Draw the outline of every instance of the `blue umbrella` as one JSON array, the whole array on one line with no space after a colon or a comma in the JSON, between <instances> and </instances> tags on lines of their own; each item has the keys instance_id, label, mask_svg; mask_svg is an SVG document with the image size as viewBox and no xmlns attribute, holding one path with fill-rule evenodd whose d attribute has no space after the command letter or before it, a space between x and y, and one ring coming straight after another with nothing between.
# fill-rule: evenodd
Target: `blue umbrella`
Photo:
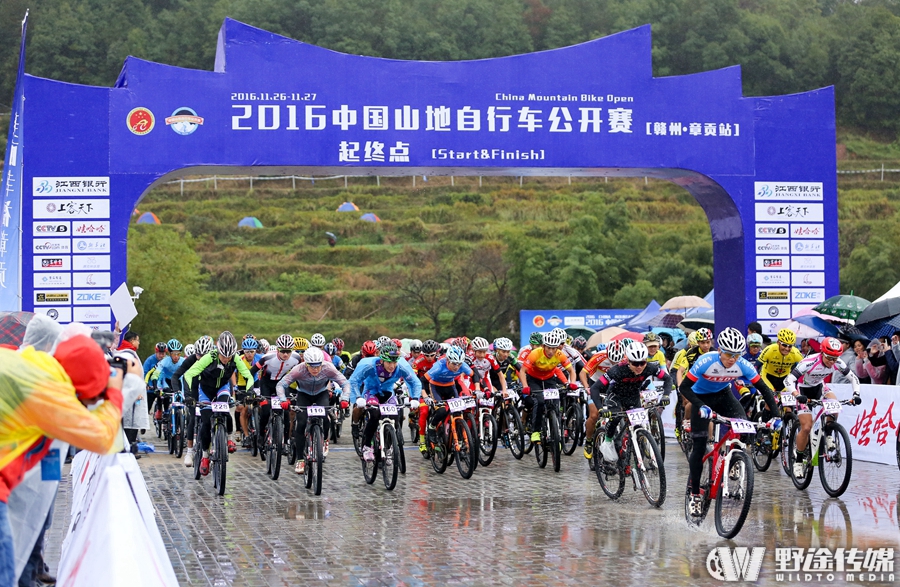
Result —
<instances>
[{"instance_id":1,"label":"blue umbrella","mask_svg":"<svg viewBox=\"0 0 900 587\"><path fill-rule=\"evenodd\" d=\"M825 336L837 336L839 332L837 327L823 319L809 314L811 315L804 315L793 318L796 322L807 326L821 333Z\"/></svg>"}]
</instances>

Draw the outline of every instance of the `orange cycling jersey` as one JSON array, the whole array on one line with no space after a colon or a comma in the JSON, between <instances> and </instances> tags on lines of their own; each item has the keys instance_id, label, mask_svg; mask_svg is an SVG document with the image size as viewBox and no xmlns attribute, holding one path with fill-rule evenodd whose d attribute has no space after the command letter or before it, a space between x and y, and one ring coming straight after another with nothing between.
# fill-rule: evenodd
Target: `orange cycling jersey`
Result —
<instances>
[{"instance_id":1,"label":"orange cycling jersey","mask_svg":"<svg viewBox=\"0 0 900 587\"><path fill-rule=\"evenodd\" d=\"M559 366L565 369L570 366L570 362L566 354L558 348L555 353L548 358L544 352L543 348L537 348L530 353L523 362L524 369L527 374L537 379L546 380L554 376L554 370Z\"/></svg>"}]
</instances>

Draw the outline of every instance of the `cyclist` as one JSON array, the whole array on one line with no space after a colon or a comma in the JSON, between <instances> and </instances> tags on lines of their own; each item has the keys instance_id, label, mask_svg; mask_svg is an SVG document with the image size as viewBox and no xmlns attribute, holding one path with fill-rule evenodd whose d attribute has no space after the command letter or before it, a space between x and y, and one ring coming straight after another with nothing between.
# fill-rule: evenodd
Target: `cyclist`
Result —
<instances>
[{"instance_id":1,"label":"cyclist","mask_svg":"<svg viewBox=\"0 0 900 587\"><path fill-rule=\"evenodd\" d=\"M796 364L800 362L803 358L799 350L794 345L796 341L796 334L787 328L783 328L777 332L777 340L762 351L756 361L755 367L765 382L776 392L782 391L785 387L784 380Z\"/></svg>"},{"instance_id":2,"label":"cyclist","mask_svg":"<svg viewBox=\"0 0 900 587\"><path fill-rule=\"evenodd\" d=\"M349 363L351 357L350 353L344 350L345 344L344 340L338 337L334 337L331 342L335 345L338 354L345 365Z\"/></svg>"},{"instance_id":3,"label":"cyclist","mask_svg":"<svg viewBox=\"0 0 900 587\"><path fill-rule=\"evenodd\" d=\"M465 354L463 349L454 345L447 349L447 354L435 363L425 376L428 383L425 395L426 401L445 401L459 396L457 386L461 377L471 377L473 373L472 369L465 363ZM422 424L427 421L427 410L420 410L420 439L419 448L423 454L427 452L426 437L433 442L436 426L443 421L447 414L447 407L441 407L435 411L425 429Z\"/></svg>"},{"instance_id":4,"label":"cyclist","mask_svg":"<svg viewBox=\"0 0 900 587\"><path fill-rule=\"evenodd\" d=\"M596 424L599 419L599 399L594 398L593 384L588 385L588 375L592 381L597 382L612 368L621 364L625 357L625 348L616 341L612 341L604 350L596 352L581 374L582 385L591 391L588 398L588 417L586 421L586 434L583 451L585 458L591 460L593 449L593 440Z\"/></svg>"},{"instance_id":5,"label":"cyclist","mask_svg":"<svg viewBox=\"0 0 900 587\"><path fill-rule=\"evenodd\" d=\"M378 357L367 358L360 362L349 381L349 387L342 396L342 401L352 400L351 394L360 394L355 399L356 407L362 409L367 405L376 405L386 403L397 403L393 388L401 378L405 382L409 391L410 408L414 410L418 409L422 388L418 379L410 366L400 355L400 350L389 338L380 348ZM374 411L362 435L363 457L366 461L374 461L374 450L370 445L380 419L380 412Z\"/></svg>"},{"instance_id":6,"label":"cyclist","mask_svg":"<svg viewBox=\"0 0 900 587\"><path fill-rule=\"evenodd\" d=\"M543 333L539 332L533 332L529 338L529 343L521 348L517 357L519 363L523 362L528 355L535 349L542 345L543 339Z\"/></svg>"},{"instance_id":7,"label":"cyclist","mask_svg":"<svg viewBox=\"0 0 900 587\"><path fill-rule=\"evenodd\" d=\"M328 342L321 349L326 356L326 359L333 364L338 371L342 371L344 367L343 361L339 355L336 347L332 342Z\"/></svg>"},{"instance_id":8,"label":"cyclist","mask_svg":"<svg viewBox=\"0 0 900 587\"><path fill-rule=\"evenodd\" d=\"M270 348L270 344L267 340L263 338L258 340L258 344L259 346L258 350L259 354L264 355L269 353Z\"/></svg>"},{"instance_id":9,"label":"cyclist","mask_svg":"<svg viewBox=\"0 0 900 587\"><path fill-rule=\"evenodd\" d=\"M747 360L754 364L759 357L762 349L763 341L762 336L756 333L752 333L747 336L747 340L748 350L744 357Z\"/></svg>"},{"instance_id":10,"label":"cyclist","mask_svg":"<svg viewBox=\"0 0 900 587\"><path fill-rule=\"evenodd\" d=\"M186 407L192 408L194 401L184 389L189 389L184 378L185 373L195 364L198 359L211 351L213 344L212 338L208 335L204 335L192 345L185 346L185 356L181 365L176 371L172 378L172 385L173 391L184 392ZM193 449L195 421L195 413L193 409L186 409L185 429L188 450L185 451L184 466L193 467Z\"/></svg>"},{"instance_id":11,"label":"cyclist","mask_svg":"<svg viewBox=\"0 0 900 587\"><path fill-rule=\"evenodd\" d=\"M155 353L147 358L143 365L145 382L148 387L147 391L148 411L152 410L156 396L155 387L150 384L150 377L154 372L155 368L166 356L168 352L167 342L160 342L155 345Z\"/></svg>"},{"instance_id":12,"label":"cyclist","mask_svg":"<svg viewBox=\"0 0 900 587\"><path fill-rule=\"evenodd\" d=\"M557 365L568 372L569 389L577 389L575 370L569 359L561 349L564 340L557 332L551 331L543 335L542 347L531 351L522 363L519 376L524 385L522 390L527 407L534 407L531 411L531 442L540 442L540 431L544 410L543 391L545 387L555 387L553 380Z\"/></svg>"},{"instance_id":13,"label":"cyclist","mask_svg":"<svg viewBox=\"0 0 900 587\"><path fill-rule=\"evenodd\" d=\"M859 399L859 379L840 357L843 351L840 341L829 336L823 340L820 353L811 355L798 363L784 380L785 389L796 395L803 395L810 399L822 399L823 391L826 399L836 399L835 395L824 385L831 382L834 373L841 373L851 381L854 401ZM799 426L795 443L795 462L792 474L801 479L805 474L805 466L801 455L805 451L812 425L812 415L807 405L799 405L797 411ZM830 434L825 437L826 450L835 450L834 440ZM836 416L828 415L829 419L836 419Z\"/></svg>"},{"instance_id":14,"label":"cyclist","mask_svg":"<svg viewBox=\"0 0 900 587\"><path fill-rule=\"evenodd\" d=\"M259 373L260 398L264 398L259 404L259 427L257 431L257 444L260 448L265 445L267 425L272 414L270 402L275 400L277 395L276 384L301 362L301 356L294 352L295 340L290 334L281 334L276 341L276 351L261 358L249 371L254 376ZM289 405L280 394L283 410L287 409ZM285 431L290 427L286 425Z\"/></svg>"},{"instance_id":15,"label":"cyclist","mask_svg":"<svg viewBox=\"0 0 900 587\"><path fill-rule=\"evenodd\" d=\"M698 358L702 355L710 352L712 345L712 332L707 328L700 328L693 334L696 342L696 346L689 347L673 365L676 372L676 385L680 388L687 372ZM679 418L679 410L675 409L676 415L676 435L680 435L682 428L685 433L690 432L692 423L691 410L691 402L686 398L682 397L683 415Z\"/></svg>"},{"instance_id":16,"label":"cyclist","mask_svg":"<svg viewBox=\"0 0 900 587\"><path fill-rule=\"evenodd\" d=\"M727 418L746 418L744 410L731 391L731 383L738 378L746 380L763 394L766 403L773 414L781 415L771 390L749 362L741 358L747 346L743 334L735 328L729 327L721 332L717 339L719 348L718 353L707 353L696 360L680 386L680 391L687 401L699 407L691 413L693 446L689 459L691 496L689 504L690 516L702 515L702 499L699 488L708 434L708 420L711 410ZM780 420L775 427L780 426Z\"/></svg>"},{"instance_id":17,"label":"cyclist","mask_svg":"<svg viewBox=\"0 0 900 587\"><path fill-rule=\"evenodd\" d=\"M293 350L297 352L301 356L304 351L308 349L310 345L310 341L302 337L295 337L294 340L294 345Z\"/></svg>"},{"instance_id":18,"label":"cyclist","mask_svg":"<svg viewBox=\"0 0 900 587\"><path fill-rule=\"evenodd\" d=\"M506 384L505 377L500 377L501 367L493 355L489 354L489 343L484 337L475 337L471 342L474 357L468 362L473 371L472 381L476 390L484 392L488 398L492 389L498 389L493 387L492 382L496 379L499 385L499 389L502 393L506 394Z\"/></svg>"},{"instance_id":19,"label":"cyclist","mask_svg":"<svg viewBox=\"0 0 900 587\"><path fill-rule=\"evenodd\" d=\"M184 359L181 357L182 345L177 339L173 338L166 343L168 352L167 356L160 361L148 377L151 385L159 392L159 399L156 412L153 416L157 419L161 419L169 406L169 399L164 392L173 388L171 380L178 369L183 363Z\"/></svg>"},{"instance_id":20,"label":"cyclist","mask_svg":"<svg viewBox=\"0 0 900 587\"><path fill-rule=\"evenodd\" d=\"M184 376L190 387L192 397L200 401L209 402L216 401L227 402L231 399L230 388L231 375L237 370L241 372L247 381L252 383L253 378L243 361L234 360L237 349L237 342L231 332L225 331L220 335L214 348L194 363ZM201 475L209 475L209 449L211 438L211 406L204 406L201 410L200 442L203 449L200 471ZM228 447L229 452L234 452L235 446L232 438L233 432L229 432Z\"/></svg>"},{"instance_id":21,"label":"cyclist","mask_svg":"<svg viewBox=\"0 0 900 587\"><path fill-rule=\"evenodd\" d=\"M665 367L665 363L649 362L649 350L641 341L628 346L626 353L627 363L616 365L599 378L591 387L591 396L595 406L601 402L601 396L606 396L606 405L621 411L642 407L640 392L645 389L653 377L663 380L663 397L660 403L664 406L669 404L669 396L673 387L672 380ZM599 448L605 460L609 462L616 462L619 458L612 439L621 419L621 415L610 418L606 428L606 435Z\"/></svg>"},{"instance_id":22,"label":"cyclist","mask_svg":"<svg viewBox=\"0 0 900 587\"><path fill-rule=\"evenodd\" d=\"M582 336L578 336L573 339L571 346L583 356L586 361L589 360L592 353L589 353L587 346L587 340Z\"/></svg>"},{"instance_id":23,"label":"cyclist","mask_svg":"<svg viewBox=\"0 0 900 587\"><path fill-rule=\"evenodd\" d=\"M360 351L352 355L344 370L344 375L349 378L358 366L359 362L363 359L375 356L378 353L375 341L370 340L364 342L361 346Z\"/></svg>"},{"instance_id":24,"label":"cyclist","mask_svg":"<svg viewBox=\"0 0 900 587\"><path fill-rule=\"evenodd\" d=\"M259 342L251 336L245 335L242 344L242 354L240 358L248 369L251 369L264 355L258 353L259 347ZM235 410L238 415L242 434L242 446L248 449L250 445L249 434L249 411L244 409L245 407L243 403L244 398L242 393L238 392L236 395L237 403ZM256 383L254 380L248 387L247 382L241 373L235 373L235 383L238 388L251 387L256 387Z\"/></svg>"},{"instance_id":25,"label":"cyclist","mask_svg":"<svg viewBox=\"0 0 900 587\"><path fill-rule=\"evenodd\" d=\"M286 390L294 383L298 392L296 405L303 407L314 405L329 408L331 394L328 386L330 382L342 388L342 393L349 396L350 390L348 381L333 364L325 360L324 353L314 346L305 351L303 357L304 362L294 367L278 381L275 387L278 401L286 402ZM297 449L298 459L295 470L296 474L305 474L306 431L307 416L306 410L297 412L293 430L293 441ZM323 433L325 439L323 456L327 457L329 445L328 439L330 428L329 418L325 418ZM344 400L340 406L345 409L350 404Z\"/></svg>"},{"instance_id":26,"label":"cyclist","mask_svg":"<svg viewBox=\"0 0 900 587\"><path fill-rule=\"evenodd\" d=\"M501 386L500 379L505 379L505 387L517 380L517 376L519 364L516 355L512 354L513 348L512 342L509 338L503 337L499 337L493 342L494 350L494 357L500 368L499 374L490 370L490 375L492 386L496 389Z\"/></svg>"}]
</instances>

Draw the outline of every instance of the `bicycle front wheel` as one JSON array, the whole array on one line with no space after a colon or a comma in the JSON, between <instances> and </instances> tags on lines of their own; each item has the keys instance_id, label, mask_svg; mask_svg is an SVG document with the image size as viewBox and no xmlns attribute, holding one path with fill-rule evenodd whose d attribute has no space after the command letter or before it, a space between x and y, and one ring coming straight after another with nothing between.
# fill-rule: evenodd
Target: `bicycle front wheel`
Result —
<instances>
[{"instance_id":1,"label":"bicycle front wheel","mask_svg":"<svg viewBox=\"0 0 900 587\"><path fill-rule=\"evenodd\" d=\"M272 480L277 480L279 476L282 457L283 421L280 415L273 414L272 418L269 425L270 426L271 438L267 445L268 449L267 462L267 471Z\"/></svg>"},{"instance_id":2,"label":"bicycle front wheel","mask_svg":"<svg viewBox=\"0 0 900 587\"><path fill-rule=\"evenodd\" d=\"M448 455L447 442L444 433L445 424L442 423L436 431L436 438L433 445L429 443L430 460L436 473L443 474L448 466Z\"/></svg>"},{"instance_id":3,"label":"bicycle front wheel","mask_svg":"<svg viewBox=\"0 0 900 587\"><path fill-rule=\"evenodd\" d=\"M830 422L825 425L818 458L819 462L819 474L824 490L832 497L840 497L846 490L850 481L852 470L852 450L848 434L842 425L836 422ZM829 450L827 446L827 439L832 439L833 448Z\"/></svg>"},{"instance_id":4,"label":"bicycle front wheel","mask_svg":"<svg viewBox=\"0 0 900 587\"><path fill-rule=\"evenodd\" d=\"M255 408L251 410L250 421L250 428L251 432L250 437L250 442L251 456L255 458L258 455L259 449L258 435L259 431L259 416L258 409Z\"/></svg>"},{"instance_id":5,"label":"bicycle front wheel","mask_svg":"<svg viewBox=\"0 0 900 587\"><path fill-rule=\"evenodd\" d=\"M384 458L382 462L382 474L384 485L387 490L392 490L395 488L399 471L399 465L400 451L395 430L393 426L385 426L384 431Z\"/></svg>"},{"instance_id":6,"label":"bicycle front wheel","mask_svg":"<svg viewBox=\"0 0 900 587\"><path fill-rule=\"evenodd\" d=\"M791 464L789 461L789 453L794 450L792 442L794 432L794 428L797 422L796 417L792 412L785 412L782 422L782 426L779 435L779 447L781 465L786 475L791 476Z\"/></svg>"},{"instance_id":7,"label":"bicycle front wheel","mask_svg":"<svg viewBox=\"0 0 900 587\"><path fill-rule=\"evenodd\" d=\"M322 429L318 426L314 426L309 442L310 442L309 455L306 466L307 482L307 488L312 488L315 495L320 495L322 487L322 473L324 445L323 434Z\"/></svg>"},{"instance_id":8,"label":"bicycle front wheel","mask_svg":"<svg viewBox=\"0 0 900 587\"><path fill-rule=\"evenodd\" d=\"M605 436L605 431L602 427L598 426L594 439L594 446L592 456L594 463L594 470L603 491L611 500L616 500L623 494L625 483L624 468L619 466L619 462L611 463L604 459L599 448Z\"/></svg>"},{"instance_id":9,"label":"bicycle front wheel","mask_svg":"<svg viewBox=\"0 0 900 587\"><path fill-rule=\"evenodd\" d=\"M183 456L184 442L185 444L184 434L183 415L180 410L175 412L175 428L172 437L174 437L174 455L179 459Z\"/></svg>"},{"instance_id":10,"label":"bicycle front wheel","mask_svg":"<svg viewBox=\"0 0 900 587\"><path fill-rule=\"evenodd\" d=\"M562 424L562 437L563 451L567 456L571 456L577 449L582 427L581 417L581 406L576 403L572 403L567 407Z\"/></svg>"},{"instance_id":11,"label":"bicycle front wheel","mask_svg":"<svg viewBox=\"0 0 900 587\"><path fill-rule=\"evenodd\" d=\"M475 468L475 462L477 461L476 452L477 448L475 447L472 434L467 423L461 419L457 419L454 424L456 433L456 441L454 447L457 467L462 478L469 479L473 475Z\"/></svg>"},{"instance_id":12,"label":"bicycle front wheel","mask_svg":"<svg viewBox=\"0 0 900 587\"><path fill-rule=\"evenodd\" d=\"M554 409L549 412L548 424L549 438L549 451L551 455L552 465L554 472L559 472L561 465L562 442L560 425L558 413Z\"/></svg>"},{"instance_id":13,"label":"bicycle front wheel","mask_svg":"<svg viewBox=\"0 0 900 587\"><path fill-rule=\"evenodd\" d=\"M216 425L216 433L214 437L214 445L212 453L214 456L213 468L214 480L214 484L219 496L224 495L226 482L227 444L227 435L224 424Z\"/></svg>"},{"instance_id":14,"label":"bicycle front wheel","mask_svg":"<svg viewBox=\"0 0 900 587\"><path fill-rule=\"evenodd\" d=\"M648 410L649 420L649 429L651 434L656 442L661 458L660 467L665 458L665 448L666 444L664 426L657 409Z\"/></svg>"},{"instance_id":15,"label":"bicycle front wheel","mask_svg":"<svg viewBox=\"0 0 900 587\"><path fill-rule=\"evenodd\" d=\"M498 435L497 431L498 427L496 420L492 414L487 413L482 415L481 432L479 435L479 452L478 457L479 463L483 466L488 466L492 461L495 455L498 444Z\"/></svg>"},{"instance_id":16,"label":"bicycle front wheel","mask_svg":"<svg viewBox=\"0 0 900 587\"><path fill-rule=\"evenodd\" d=\"M788 474L795 487L799 490L804 490L809 486L812 480L813 472L813 465L807 457L812 453L811 446L812 434L811 432L807 440L807 446L803 456L806 457L805 474L799 478L793 474L793 469L795 464L796 444L797 437L800 431L799 422L795 421L792 426L790 438L785 439L787 443L782 449L787 452Z\"/></svg>"},{"instance_id":17,"label":"bicycle front wheel","mask_svg":"<svg viewBox=\"0 0 900 587\"><path fill-rule=\"evenodd\" d=\"M716 500L715 515L716 529L720 536L730 540L740 532L750 508L754 483L754 469L751 465L749 456L742 451L732 451L730 462L726 462L726 467Z\"/></svg>"},{"instance_id":18,"label":"bicycle front wheel","mask_svg":"<svg viewBox=\"0 0 900 587\"><path fill-rule=\"evenodd\" d=\"M762 429L758 431L754 436L750 449L752 456L752 460L755 467L758 471L762 472L766 471L769 467L773 458L773 452L771 448L771 444L767 445L765 442L766 438L771 439L771 431Z\"/></svg>"},{"instance_id":19,"label":"bicycle front wheel","mask_svg":"<svg viewBox=\"0 0 900 587\"><path fill-rule=\"evenodd\" d=\"M639 483L644 494L650 505L659 508L665 502L667 489L666 482L666 475L658 445L650 432L643 429L636 429L635 436L634 451L640 454L641 461L638 465L636 457L633 467L636 471Z\"/></svg>"},{"instance_id":20,"label":"bicycle front wheel","mask_svg":"<svg viewBox=\"0 0 900 587\"><path fill-rule=\"evenodd\" d=\"M515 407L509 407L504 410L504 414L506 419L506 429L508 436L510 450L515 459L521 460L525 454L524 435L524 431L518 411Z\"/></svg>"}]
</instances>

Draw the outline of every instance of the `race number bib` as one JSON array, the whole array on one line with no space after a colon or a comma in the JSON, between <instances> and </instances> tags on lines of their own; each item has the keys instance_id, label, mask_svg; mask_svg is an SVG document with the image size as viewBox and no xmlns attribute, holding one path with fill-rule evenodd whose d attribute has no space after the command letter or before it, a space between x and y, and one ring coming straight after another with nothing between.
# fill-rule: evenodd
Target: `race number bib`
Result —
<instances>
[{"instance_id":1,"label":"race number bib","mask_svg":"<svg viewBox=\"0 0 900 587\"><path fill-rule=\"evenodd\" d=\"M396 416L398 413L398 409L397 405L389 404L384 404L379 406L381 415L386 416Z\"/></svg>"},{"instance_id":2,"label":"race number bib","mask_svg":"<svg viewBox=\"0 0 900 587\"><path fill-rule=\"evenodd\" d=\"M731 427L734 432L738 434L752 434L756 432L756 428L754 424L748 421L740 419L731 419Z\"/></svg>"},{"instance_id":3,"label":"race number bib","mask_svg":"<svg viewBox=\"0 0 900 587\"><path fill-rule=\"evenodd\" d=\"M481 399L479 402L480 405L484 407L488 407L493 408L494 406L494 401L493 397L488 399Z\"/></svg>"},{"instance_id":4,"label":"race number bib","mask_svg":"<svg viewBox=\"0 0 900 587\"><path fill-rule=\"evenodd\" d=\"M780 398L782 406L789 407L796 406L797 403L796 398L791 392L781 392Z\"/></svg>"},{"instance_id":5,"label":"race number bib","mask_svg":"<svg viewBox=\"0 0 900 587\"><path fill-rule=\"evenodd\" d=\"M212 402L211 407L213 412L229 412L229 406L227 402Z\"/></svg>"},{"instance_id":6,"label":"race number bib","mask_svg":"<svg viewBox=\"0 0 900 587\"><path fill-rule=\"evenodd\" d=\"M282 410L281 402L279 401L277 397L273 397L270 402L272 411L273 410Z\"/></svg>"},{"instance_id":7,"label":"race number bib","mask_svg":"<svg viewBox=\"0 0 900 587\"><path fill-rule=\"evenodd\" d=\"M201 410L199 406L196 406L195 409L195 416L201 416Z\"/></svg>"},{"instance_id":8,"label":"race number bib","mask_svg":"<svg viewBox=\"0 0 900 587\"><path fill-rule=\"evenodd\" d=\"M655 401L659 398L660 394L657 390L653 389L648 389L640 392L641 399L645 402L651 402Z\"/></svg>"},{"instance_id":9,"label":"race number bib","mask_svg":"<svg viewBox=\"0 0 900 587\"><path fill-rule=\"evenodd\" d=\"M452 413L456 413L464 411L466 409L466 405L464 400L460 398L453 398L447 400L447 405L449 409Z\"/></svg>"},{"instance_id":10,"label":"race number bib","mask_svg":"<svg viewBox=\"0 0 900 587\"><path fill-rule=\"evenodd\" d=\"M559 393L558 389L545 389L543 392L543 396L545 400L559 400Z\"/></svg>"},{"instance_id":11,"label":"race number bib","mask_svg":"<svg viewBox=\"0 0 900 587\"><path fill-rule=\"evenodd\" d=\"M320 416L325 417L325 408L321 406L307 406L307 416Z\"/></svg>"},{"instance_id":12,"label":"race number bib","mask_svg":"<svg viewBox=\"0 0 900 587\"><path fill-rule=\"evenodd\" d=\"M649 425L649 420L646 409L639 408L625 411L632 426L645 425Z\"/></svg>"},{"instance_id":13,"label":"race number bib","mask_svg":"<svg viewBox=\"0 0 900 587\"><path fill-rule=\"evenodd\" d=\"M836 400L823 400L822 405L826 414L839 414L842 409L840 402Z\"/></svg>"},{"instance_id":14,"label":"race number bib","mask_svg":"<svg viewBox=\"0 0 900 587\"><path fill-rule=\"evenodd\" d=\"M465 408L468 408L475 407L476 403L475 398L471 396L467 396L463 398Z\"/></svg>"}]
</instances>

